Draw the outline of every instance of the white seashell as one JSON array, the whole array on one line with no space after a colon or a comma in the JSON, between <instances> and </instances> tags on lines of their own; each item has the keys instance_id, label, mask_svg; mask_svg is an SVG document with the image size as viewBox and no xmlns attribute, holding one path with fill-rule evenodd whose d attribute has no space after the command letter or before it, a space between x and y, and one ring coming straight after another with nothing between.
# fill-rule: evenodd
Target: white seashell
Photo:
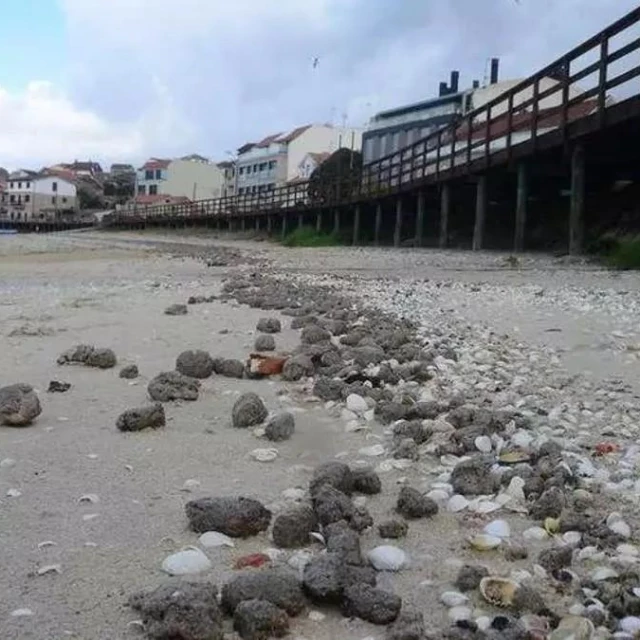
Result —
<instances>
[{"instance_id":1,"label":"white seashell","mask_svg":"<svg viewBox=\"0 0 640 640\"><path fill-rule=\"evenodd\" d=\"M371 409L365 412L364 411L363 418L368 422L372 422L375 418L375 409Z\"/></svg>"},{"instance_id":2,"label":"white seashell","mask_svg":"<svg viewBox=\"0 0 640 640\"><path fill-rule=\"evenodd\" d=\"M252 432L254 436L255 437L259 439L264 437L266 433L266 428L261 426L254 428Z\"/></svg>"},{"instance_id":3,"label":"white seashell","mask_svg":"<svg viewBox=\"0 0 640 640\"><path fill-rule=\"evenodd\" d=\"M310 535L311 538L314 539L319 542L323 545L326 545L326 541L324 537L321 533L317 532L311 532Z\"/></svg>"},{"instance_id":4,"label":"white seashell","mask_svg":"<svg viewBox=\"0 0 640 640\"><path fill-rule=\"evenodd\" d=\"M617 578L619 575L615 570L609 567L603 566L595 569L590 576L592 580L596 582L611 579Z\"/></svg>"},{"instance_id":5,"label":"white seashell","mask_svg":"<svg viewBox=\"0 0 640 640\"><path fill-rule=\"evenodd\" d=\"M575 603L569 607L568 612L570 614L575 616L579 616L583 615L586 610L586 608L583 604L579 603Z\"/></svg>"},{"instance_id":6,"label":"white seashell","mask_svg":"<svg viewBox=\"0 0 640 640\"><path fill-rule=\"evenodd\" d=\"M640 617L632 616L628 616L619 620L619 630L629 633L633 635L640 633Z\"/></svg>"},{"instance_id":7,"label":"white seashell","mask_svg":"<svg viewBox=\"0 0 640 640\"><path fill-rule=\"evenodd\" d=\"M441 594L440 598L440 602L449 608L459 606L465 604L470 600L467 596L461 593L453 591L448 591Z\"/></svg>"},{"instance_id":8,"label":"white seashell","mask_svg":"<svg viewBox=\"0 0 640 640\"><path fill-rule=\"evenodd\" d=\"M580 531L569 531L564 533L562 537L563 542L568 545L578 545L582 537Z\"/></svg>"},{"instance_id":9,"label":"white seashell","mask_svg":"<svg viewBox=\"0 0 640 640\"><path fill-rule=\"evenodd\" d=\"M93 514L86 514L82 516L83 521L87 521L87 522L95 519L99 517L99 514L95 513L91 513Z\"/></svg>"},{"instance_id":10,"label":"white seashell","mask_svg":"<svg viewBox=\"0 0 640 640\"><path fill-rule=\"evenodd\" d=\"M125 470L130 471L128 472L133 472L133 466L127 464L127 465L124 466Z\"/></svg>"},{"instance_id":11,"label":"white seashell","mask_svg":"<svg viewBox=\"0 0 640 640\"><path fill-rule=\"evenodd\" d=\"M493 449L491 438L487 436L478 436L474 442L475 446L480 452L485 453L490 453Z\"/></svg>"},{"instance_id":12,"label":"white seashell","mask_svg":"<svg viewBox=\"0 0 640 640\"><path fill-rule=\"evenodd\" d=\"M300 550L296 552L291 556L287 562L288 565L294 569L298 570L301 576L304 568L311 560L314 556L309 552Z\"/></svg>"},{"instance_id":13,"label":"white seashell","mask_svg":"<svg viewBox=\"0 0 640 640\"><path fill-rule=\"evenodd\" d=\"M625 538L629 538L631 535L631 528L619 513L613 513L608 516L606 522L608 528L613 532Z\"/></svg>"},{"instance_id":14,"label":"white seashell","mask_svg":"<svg viewBox=\"0 0 640 640\"><path fill-rule=\"evenodd\" d=\"M456 606L449 609L448 613L448 617L454 622L470 620L472 616L472 610L470 607L462 606Z\"/></svg>"},{"instance_id":15,"label":"white seashell","mask_svg":"<svg viewBox=\"0 0 640 640\"><path fill-rule=\"evenodd\" d=\"M235 547L235 543L227 536L221 533L214 531L209 531L202 534L198 539L199 544L206 548L226 547L233 548Z\"/></svg>"},{"instance_id":16,"label":"white seashell","mask_svg":"<svg viewBox=\"0 0 640 640\"><path fill-rule=\"evenodd\" d=\"M396 572L401 570L408 565L408 558L405 552L397 547L389 545L383 545L372 549L367 555L369 561L374 568L379 571L387 571Z\"/></svg>"},{"instance_id":17,"label":"white seashell","mask_svg":"<svg viewBox=\"0 0 640 640\"><path fill-rule=\"evenodd\" d=\"M37 575L41 576L50 573L56 573L61 574L61 564L53 564L51 565L46 565L42 567L37 570Z\"/></svg>"},{"instance_id":18,"label":"white seashell","mask_svg":"<svg viewBox=\"0 0 640 640\"><path fill-rule=\"evenodd\" d=\"M514 476L511 480L506 490L506 493L511 496L515 499L521 501L525 502L525 495L523 489L525 485L525 481L519 476Z\"/></svg>"},{"instance_id":19,"label":"white seashell","mask_svg":"<svg viewBox=\"0 0 640 640\"><path fill-rule=\"evenodd\" d=\"M385 449L382 444L377 444L371 446L362 448L357 452L361 455L372 457L378 457L384 455Z\"/></svg>"},{"instance_id":20,"label":"white seashell","mask_svg":"<svg viewBox=\"0 0 640 640\"><path fill-rule=\"evenodd\" d=\"M358 508L360 508L365 507L368 502L368 500L366 496L358 496L354 498L353 497L352 503Z\"/></svg>"},{"instance_id":21,"label":"white seashell","mask_svg":"<svg viewBox=\"0 0 640 640\"><path fill-rule=\"evenodd\" d=\"M534 576L538 578L543 580L547 578L547 573L545 569L540 565L538 564L534 564L533 566L533 570Z\"/></svg>"},{"instance_id":22,"label":"white seashell","mask_svg":"<svg viewBox=\"0 0 640 640\"><path fill-rule=\"evenodd\" d=\"M6 491L6 493L7 497L11 497L14 498L19 497L23 494L18 489L12 488Z\"/></svg>"},{"instance_id":23,"label":"white seashell","mask_svg":"<svg viewBox=\"0 0 640 640\"><path fill-rule=\"evenodd\" d=\"M434 501L439 504L443 504L447 502L449 498L449 494L446 491L438 489L433 489L426 494L426 496Z\"/></svg>"},{"instance_id":24,"label":"white seashell","mask_svg":"<svg viewBox=\"0 0 640 640\"><path fill-rule=\"evenodd\" d=\"M17 462L13 459L9 458L5 458L1 460L0 461L0 468L8 468L13 467L16 463Z\"/></svg>"},{"instance_id":25,"label":"white seashell","mask_svg":"<svg viewBox=\"0 0 640 640\"><path fill-rule=\"evenodd\" d=\"M630 544L624 543L619 545L616 549L617 553L621 555L636 556L640 553L637 547Z\"/></svg>"},{"instance_id":26,"label":"white seashell","mask_svg":"<svg viewBox=\"0 0 640 640\"><path fill-rule=\"evenodd\" d=\"M529 571L520 569L513 569L509 575L510 578L516 582L521 583L526 581L532 579L532 575Z\"/></svg>"},{"instance_id":27,"label":"white seashell","mask_svg":"<svg viewBox=\"0 0 640 640\"><path fill-rule=\"evenodd\" d=\"M278 450L274 448L259 448L252 451L250 455L253 459L259 462L271 462L275 460L278 456Z\"/></svg>"},{"instance_id":28,"label":"white seashell","mask_svg":"<svg viewBox=\"0 0 640 640\"><path fill-rule=\"evenodd\" d=\"M96 454L87 454L87 456L86 457L91 460L95 460L99 458L100 457Z\"/></svg>"},{"instance_id":29,"label":"white seashell","mask_svg":"<svg viewBox=\"0 0 640 640\"><path fill-rule=\"evenodd\" d=\"M400 459L394 459L390 460L393 469L400 470L405 470L410 467L415 463L411 460L402 458Z\"/></svg>"},{"instance_id":30,"label":"white seashell","mask_svg":"<svg viewBox=\"0 0 640 640\"><path fill-rule=\"evenodd\" d=\"M577 556L578 561L582 561L591 559L595 557L599 552L596 546L589 545L584 547L578 551Z\"/></svg>"},{"instance_id":31,"label":"white seashell","mask_svg":"<svg viewBox=\"0 0 640 640\"><path fill-rule=\"evenodd\" d=\"M487 631L490 627L493 619L488 616L479 616L474 620L477 626L480 631Z\"/></svg>"},{"instance_id":32,"label":"white seashell","mask_svg":"<svg viewBox=\"0 0 640 640\"><path fill-rule=\"evenodd\" d=\"M181 489L181 491L186 492L190 492L200 487L201 483L196 479L187 479L184 483Z\"/></svg>"},{"instance_id":33,"label":"white seashell","mask_svg":"<svg viewBox=\"0 0 640 640\"><path fill-rule=\"evenodd\" d=\"M469 506L469 500L460 494L452 495L447 504L447 510L455 513L461 511L465 509Z\"/></svg>"},{"instance_id":34,"label":"white seashell","mask_svg":"<svg viewBox=\"0 0 640 640\"><path fill-rule=\"evenodd\" d=\"M15 618L22 617L26 617L33 616L34 614L32 610L28 608L20 608L12 611L10 615Z\"/></svg>"},{"instance_id":35,"label":"white seashell","mask_svg":"<svg viewBox=\"0 0 640 640\"><path fill-rule=\"evenodd\" d=\"M94 494L84 494L78 498L78 502L81 503L98 503L99 499L98 495Z\"/></svg>"},{"instance_id":36,"label":"white seashell","mask_svg":"<svg viewBox=\"0 0 640 640\"><path fill-rule=\"evenodd\" d=\"M525 530L522 535L525 540L536 541L541 541L547 539L549 536L547 532L544 528L538 527L532 527Z\"/></svg>"},{"instance_id":37,"label":"white seashell","mask_svg":"<svg viewBox=\"0 0 640 640\"><path fill-rule=\"evenodd\" d=\"M494 520L486 525L483 532L491 536L503 539L510 537L510 527L508 523L504 520Z\"/></svg>"},{"instance_id":38,"label":"white seashell","mask_svg":"<svg viewBox=\"0 0 640 640\"><path fill-rule=\"evenodd\" d=\"M326 615L318 611L310 611L308 615L309 620L313 621L314 622L321 622L325 620L326 616Z\"/></svg>"},{"instance_id":39,"label":"white seashell","mask_svg":"<svg viewBox=\"0 0 640 640\"><path fill-rule=\"evenodd\" d=\"M485 514L492 513L500 509L501 505L495 501L485 500L480 500L474 506L470 505L470 509L476 513L481 514Z\"/></svg>"},{"instance_id":40,"label":"white seashell","mask_svg":"<svg viewBox=\"0 0 640 640\"><path fill-rule=\"evenodd\" d=\"M212 565L210 560L201 550L194 547L188 547L180 551L165 558L162 564L162 570L170 575L176 576L201 573L210 569Z\"/></svg>"},{"instance_id":41,"label":"white seashell","mask_svg":"<svg viewBox=\"0 0 640 640\"><path fill-rule=\"evenodd\" d=\"M478 534L469 539L469 541L472 547L477 550L482 551L486 551L494 549L498 547L502 542L501 538L494 536L486 534Z\"/></svg>"},{"instance_id":42,"label":"white seashell","mask_svg":"<svg viewBox=\"0 0 640 640\"><path fill-rule=\"evenodd\" d=\"M549 640L592 640L595 629L593 624L589 619L576 616L567 616L561 620L558 626L549 636Z\"/></svg>"},{"instance_id":43,"label":"white seashell","mask_svg":"<svg viewBox=\"0 0 640 640\"><path fill-rule=\"evenodd\" d=\"M348 410L358 415L361 415L369 409L369 407L366 401L362 396L355 394L350 394L346 400L346 405Z\"/></svg>"},{"instance_id":44,"label":"white seashell","mask_svg":"<svg viewBox=\"0 0 640 640\"><path fill-rule=\"evenodd\" d=\"M287 500L297 501L301 501L305 498L306 494L305 490L298 488L290 488L283 491L281 495Z\"/></svg>"},{"instance_id":45,"label":"white seashell","mask_svg":"<svg viewBox=\"0 0 640 640\"><path fill-rule=\"evenodd\" d=\"M53 541L48 540L42 542L37 545L38 549L46 548L47 547L54 546L57 544Z\"/></svg>"}]
</instances>

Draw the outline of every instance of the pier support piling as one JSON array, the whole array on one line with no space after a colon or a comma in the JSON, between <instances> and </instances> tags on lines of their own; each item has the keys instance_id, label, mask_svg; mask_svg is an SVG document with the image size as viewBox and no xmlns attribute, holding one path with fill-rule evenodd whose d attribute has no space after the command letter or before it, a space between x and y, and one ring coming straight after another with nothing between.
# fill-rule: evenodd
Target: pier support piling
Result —
<instances>
[{"instance_id":1,"label":"pier support piling","mask_svg":"<svg viewBox=\"0 0 640 640\"><path fill-rule=\"evenodd\" d=\"M441 188L440 197L440 217L439 240L439 248L443 249L447 247L449 218L450 214L450 185L447 183L443 183Z\"/></svg>"},{"instance_id":2,"label":"pier support piling","mask_svg":"<svg viewBox=\"0 0 640 640\"><path fill-rule=\"evenodd\" d=\"M402 197L398 196L396 203L396 213L394 233L394 247L400 247L401 241L401 237L403 218L403 206Z\"/></svg>"},{"instance_id":3,"label":"pier support piling","mask_svg":"<svg viewBox=\"0 0 640 640\"><path fill-rule=\"evenodd\" d=\"M377 202L376 205L375 221L374 242L375 246L380 246L380 238L382 218L382 206L381 202Z\"/></svg>"},{"instance_id":4,"label":"pier support piling","mask_svg":"<svg viewBox=\"0 0 640 640\"><path fill-rule=\"evenodd\" d=\"M354 217L354 222L352 244L355 246L359 244L360 238L361 208L359 204L355 206Z\"/></svg>"},{"instance_id":5,"label":"pier support piling","mask_svg":"<svg viewBox=\"0 0 640 640\"><path fill-rule=\"evenodd\" d=\"M528 172L526 163L522 162L518 165L517 184L517 195L515 221L514 244L514 252L522 252L524 248L524 241L527 212L528 190Z\"/></svg>"},{"instance_id":6,"label":"pier support piling","mask_svg":"<svg viewBox=\"0 0 640 640\"><path fill-rule=\"evenodd\" d=\"M423 244L424 225L425 203L425 199L424 192L420 190L417 196L416 230L415 231L415 246L420 248Z\"/></svg>"},{"instance_id":7,"label":"pier support piling","mask_svg":"<svg viewBox=\"0 0 640 640\"><path fill-rule=\"evenodd\" d=\"M472 248L475 251L481 250L483 247L484 232L486 215L486 204L487 200L486 195L486 176L480 176L477 183L476 198L475 221Z\"/></svg>"},{"instance_id":8,"label":"pier support piling","mask_svg":"<svg viewBox=\"0 0 640 640\"><path fill-rule=\"evenodd\" d=\"M585 154L583 144L578 144L572 149L571 166L571 194L569 228L569 251L570 255L575 255L582 252L583 244L583 234L585 199Z\"/></svg>"}]
</instances>

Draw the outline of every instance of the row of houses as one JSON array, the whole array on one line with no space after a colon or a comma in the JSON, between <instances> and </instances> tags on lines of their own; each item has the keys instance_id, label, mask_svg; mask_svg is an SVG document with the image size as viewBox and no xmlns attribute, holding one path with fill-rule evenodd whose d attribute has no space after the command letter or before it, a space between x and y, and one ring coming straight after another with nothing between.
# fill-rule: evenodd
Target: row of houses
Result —
<instances>
[{"instance_id":1,"label":"row of houses","mask_svg":"<svg viewBox=\"0 0 640 640\"><path fill-rule=\"evenodd\" d=\"M452 71L448 82L441 82L437 96L417 103L401 106L375 114L365 128L339 127L328 124L310 124L267 135L256 142L245 142L228 160L216 162L197 154L174 158L151 158L138 168L124 164L113 164L107 174L98 163L90 161L56 165L36 173L23 170L14 173L4 179L0 172L0 216L16 219L43 219L73 213L84 206L78 190L94 188L107 194L105 185L111 182L114 198L101 200L108 206L137 209L151 206L247 195L265 198L278 187L307 180L315 169L340 147L361 151L364 165L370 165L429 135L438 129L460 120L462 116L486 104L515 85L519 80L499 81L499 59L490 60L490 72L482 84L475 79L466 89L460 89L460 72ZM539 90L546 94L549 88L562 83L565 70L558 68L558 73L542 79ZM543 98L538 109L554 108L562 97L559 93ZM517 101L527 102L532 96L524 93ZM571 86L570 96L578 95L579 90ZM500 116L499 109L492 111L492 117ZM518 118L526 118L526 109Z\"/></svg>"}]
</instances>

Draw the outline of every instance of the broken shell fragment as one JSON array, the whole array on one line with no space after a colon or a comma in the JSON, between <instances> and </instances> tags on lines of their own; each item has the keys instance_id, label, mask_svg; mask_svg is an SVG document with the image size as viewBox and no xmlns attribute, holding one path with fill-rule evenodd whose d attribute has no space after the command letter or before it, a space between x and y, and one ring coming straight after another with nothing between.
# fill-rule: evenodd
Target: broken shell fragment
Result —
<instances>
[{"instance_id":1,"label":"broken shell fragment","mask_svg":"<svg viewBox=\"0 0 640 640\"><path fill-rule=\"evenodd\" d=\"M495 549L501 544L502 540L501 538L492 535L486 534L478 534L469 539L470 545L475 549L479 551L487 551Z\"/></svg>"},{"instance_id":2,"label":"broken shell fragment","mask_svg":"<svg viewBox=\"0 0 640 640\"><path fill-rule=\"evenodd\" d=\"M511 607L514 602L515 595L519 587L517 583L507 578L493 576L489 576L482 579L480 583L480 591L484 599L488 602L498 607L505 608Z\"/></svg>"}]
</instances>

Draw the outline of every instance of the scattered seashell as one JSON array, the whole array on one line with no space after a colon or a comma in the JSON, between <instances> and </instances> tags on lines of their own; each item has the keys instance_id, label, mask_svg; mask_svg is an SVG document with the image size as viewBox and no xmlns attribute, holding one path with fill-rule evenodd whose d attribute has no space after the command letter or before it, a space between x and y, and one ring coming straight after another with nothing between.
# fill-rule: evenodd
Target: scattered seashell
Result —
<instances>
[{"instance_id":1,"label":"scattered seashell","mask_svg":"<svg viewBox=\"0 0 640 640\"><path fill-rule=\"evenodd\" d=\"M514 602L514 598L519 586L516 582L507 578L503 578L494 576L490 576L482 579L479 587L481 594L486 601L496 606L503 608L507 608L512 606Z\"/></svg>"},{"instance_id":2,"label":"scattered seashell","mask_svg":"<svg viewBox=\"0 0 640 640\"><path fill-rule=\"evenodd\" d=\"M546 530L540 527L532 527L525 530L522 535L525 540L535 541L539 541L546 540L549 536Z\"/></svg>"},{"instance_id":3,"label":"scattered seashell","mask_svg":"<svg viewBox=\"0 0 640 640\"><path fill-rule=\"evenodd\" d=\"M37 575L41 576L50 573L56 573L61 574L61 564L53 564L51 565L46 565L42 567L37 570Z\"/></svg>"},{"instance_id":4,"label":"scattered seashell","mask_svg":"<svg viewBox=\"0 0 640 640\"><path fill-rule=\"evenodd\" d=\"M357 452L361 455L372 457L378 457L384 455L385 449L382 444L377 444L367 447L362 448Z\"/></svg>"},{"instance_id":5,"label":"scattered seashell","mask_svg":"<svg viewBox=\"0 0 640 640\"><path fill-rule=\"evenodd\" d=\"M100 457L96 454L88 454L86 457L91 460L95 460L99 458Z\"/></svg>"},{"instance_id":6,"label":"scattered seashell","mask_svg":"<svg viewBox=\"0 0 640 640\"><path fill-rule=\"evenodd\" d=\"M355 394L350 394L346 400L346 405L347 409L357 415L361 415L369 409L369 407L366 401L362 396Z\"/></svg>"},{"instance_id":7,"label":"scattered seashell","mask_svg":"<svg viewBox=\"0 0 640 640\"><path fill-rule=\"evenodd\" d=\"M201 483L196 479L187 479L184 483L181 489L181 491L186 492L191 492L201 486Z\"/></svg>"},{"instance_id":8,"label":"scattered seashell","mask_svg":"<svg viewBox=\"0 0 640 640\"><path fill-rule=\"evenodd\" d=\"M489 500L482 500L471 504L469 507L473 512L480 514L485 514L492 513L500 509L501 505L497 502Z\"/></svg>"},{"instance_id":9,"label":"scattered seashell","mask_svg":"<svg viewBox=\"0 0 640 640\"><path fill-rule=\"evenodd\" d=\"M22 617L27 617L32 616L35 614L34 613L31 609L27 608L20 608L12 611L10 615L15 618Z\"/></svg>"},{"instance_id":10,"label":"scattered seashell","mask_svg":"<svg viewBox=\"0 0 640 640\"><path fill-rule=\"evenodd\" d=\"M82 516L83 521L90 521L95 519L99 517L99 514L95 513L91 513L93 514L86 514Z\"/></svg>"},{"instance_id":11,"label":"scattered seashell","mask_svg":"<svg viewBox=\"0 0 640 640\"><path fill-rule=\"evenodd\" d=\"M326 615L318 611L310 611L308 615L308 617L311 621L316 622L321 622L325 620L326 616Z\"/></svg>"},{"instance_id":12,"label":"scattered seashell","mask_svg":"<svg viewBox=\"0 0 640 640\"><path fill-rule=\"evenodd\" d=\"M498 457L499 462L506 464L518 464L523 462L527 462L531 459L531 455L529 452L522 450L513 450L509 451L502 451Z\"/></svg>"},{"instance_id":13,"label":"scattered seashell","mask_svg":"<svg viewBox=\"0 0 640 640\"><path fill-rule=\"evenodd\" d=\"M290 500L298 502L304 499L306 495L305 489L295 488L290 488L283 491L281 495L287 500Z\"/></svg>"},{"instance_id":14,"label":"scattered seashell","mask_svg":"<svg viewBox=\"0 0 640 640\"><path fill-rule=\"evenodd\" d=\"M278 456L278 450L274 448L260 448L252 451L250 455L253 459L259 462L271 462L275 460Z\"/></svg>"},{"instance_id":15,"label":"scattered seashell","mask_svg":"<svg viewBox=\"0 0 640 640\"><path fill-rule=\"evenodd\" d=\"M553 535L559 532L560 528L560 520L556 518L547 517L544 521L544 529L549 535Z\"/></svg>"},{"instance_id":16,"label":"scattered seashell","mask_svg":"<svg viewBox=\"0 0 640 640\"><path fill-rule=\"evenodd\" d=\"M6 493L7 497L16 498L21 496L23 494L18 489L12 488L8 489Z\"/></svg>"},{"instance_id":17,"label":"scattered seashell","mask_svg":"<svg viewBox=\"0 0 640 640\"><path fill-rule=\"evenodd\" d=\"M479 551L487 551L495 549L501 544L502 540L498 537L486 534L477 534L469 539L470 545L475 549Z\"/></svg>"},{"instance_id":18,"label":"scattered seashell","mask_svg":"<svg viewBox=\"0 0 640 640\"><path fill-rule=\"evenodd\" d=\"M628 616L623 618L619 621L619 628L620 630L635 636L640 633L640 617L632 616Z\"/></svg>"},{"instance_id":19,"label":"scattered seashell","mask_svg":"<svg viewBox=\"0 0 640 640\"><path fill-rule=\"evenodd\" d=\"M636 556L640 553L639 548L635 546L627 543L619 544L616 549L617 553L621 555Z\"/></svg>"},{"instance_id":20,"label":"scattered seashell","mask_svg":"<svg viewBox=\"0 0 640 640\"><path fill-rule=\"evenodd\" d=\"M445 491L440 489L433 489L426 494L426 498L427 497L433 500L438 504L442 504L447 502L449 498L449 494Z\"/></svg>"},{"instance_id":21,"label":"scattered seashell","mask_svg":"<svg viewBox=\"0 0 640 640\"><path fill-rule=\"evenodd\" d=\"M449 609L448 613L448 617L454 622L458 622L463 621L470 620L472 616L472 610L470 607L462 606L456 606Z\"/></svg>"},{"instance_id":22,"label":"scattered seashell","mask_svg":"<svg viewBox=\"0 0 640 640\"><path fill-rule=\"evenodd\" d=\"M257 427L253 430L252 434L253 432L254 437L259 438L263 438L266 434L266 428L264 427Z\"/></svg>"},{"instance_id":23,"label":"scattered seashell","mask_svg":"<svg viewBox=\"0 0 640 640\"><path fill-rule=\"evenodd\" d=\"M619 513L614 512L610 514L607 518L606 523L608 528L613 532L619 535L624 538L629 538L631 535L631 529L627 522L623 518Z\"/></svg>"},{"instance_id":24,"label":"scattered seashell","mask_svg":"<svg viewBox=\"0 0 640 640\"><path fill-rule=\"evenodd\" d=\"M484 533L497 538L508 538L510 535L510 527L508 523L504 520L494 520L486 525L484 528Z\"/></svg>"},{"instance_id":25,"label":"scattered seashell","mask_svg":"<svg viewBox=\"0 0 640 640\"><path fill-rule=\"evenodd\" d=\"M617 578L619 575L615 570L609 567L603 566L602 567L598 567L593 571L591 575L591 579L595 582L604 581Z\"/></svg>"},{"instance_id":26,"label":"scattered seashell","mask_svg":"<svg viewBox=\"0 0 640 640\"><path fill-rule=\"evenodd\" d=\"M55 546L56 544L54 541L48 540L46 541L41 542L37 545L38 549L47 548L45 547Z\"/></svg>"},{"instance_id":27,"label":"scattered seashell","mask_svg":"<svg viewBox=\"0 0 640 640\"><path fill-rule=\"evenodd\" d=\"M94 494L84 494L78 498L78 502L81 503L98 503L99 499L98 495Z\"/></svg>"},{"instance_id":28,"label":"scattered seashell","mask_svg":"<svg viewBox=\"0 0 640 640\"><path fill-rule=\"evenodd\" d=\"M470 600L467 596L461 593L453 591L448 591L441 594L440 598L440 602L449 608L466 604Z\"/></svg>"},{"instance_id":29,"label":"scattered seashell","mask_svg":"<svg viewBox=\"0 0 640 640\"><path fill-rule=\"evenodd\" d=\"M469 506L469 500L460 494L452 495L447 504L447 510L455 513L461 511L465 509Z\"/></svg>"},{"instance_id":30,"label":"scattered seashell","mask_svg":"<svg viewBox=\"0 0 640 640\"><path fill-rule=\"evenodd\" d=\"M225 547L234 548L235 544L231 538L221 533L214 531L209 531L202 534L198 539L199 544L206 548L210 548Z\"/></svg>"},{"instance_id":31,"label":"scattered seashell","mask_svg":"<svg viewBox=\"0 0 640 640\"><path fill-rule=\"evenodd\" d=\"M563 534L562 539L565 544L571 545L575 545L579 544L582 537L582 534L578 531L568 531Z\"/></svg>"},{"instance_id":32,"label":"scattered seashell","mask_svg":"<svg viewBox=\"0 0 640 640\"><path fill-rule=\"evenodd\" d=\"M13 459L9 458L5 458L1 460L0 461L0 468L8 468L13 467L16 463L17 462Z\"/></svg>"},{"instance_id":33,"label":"scattered seashell","mask_svg":"<svg viewBox=\"0 0 640 640\"><path fill-rule=\"evenodd\" d=\"M321 533L317 532L311 532L310 535L311 538L316 540L322 544L322 545L326 545L326 541L324 537Z\"/></svg>"},{"instance_id":34,"label":"scattered seashell","mask_svg":"<svg viewBox=\"0 0 640 640\"><path fill-rule=\"evenodd\" d=\"M595 629L593 624L589 619L576 616L568 616L560 620L557 628L549 635L549 640L591 640Z\"/></svg>"},{"instance_id":35,"label":"scattered seashell","mask_svg":"<svg viewBox=\"0 0 640 640\"><path fill-rule=\"evenodd\" d=\"M210 560L201 550L194 547L188 547L180 551L165 558L162 564L162 570L170 575L176 576L201 573L210 569L212 565Z\"/></svg>"},{"instance_id":36,"label":"scattered seashell","mask_svg":"<svg viewBox=\"0 0 640 640\"><path fill-rule=\"evenodd\" d=\"M488 616L479 616L474 620L477 626L480 631L488 631L491 626L492 618Z\"/></svg>"},{"instance_id":37,"label":"scattered seashell","mask_svg":"<svg viewBox=\"0 0 640 640\"><path fill-rule=\"evenodd\" d=\"M377 571L387 571L396 572L401 570L408 565L408 558L405 552L397 547L389 545L383 545L375 548L370 551L367 556L370 563Z\"/></svg>"},{"instance_id":38,"label":"scattered seashell","mask_svg":"<svg viewBox=\"0 0 640 640\"><path fill-rule=\"evenodd\" d=\"M483 453L489 453L492 451L493 445L490 437L486 436L477 436L474 442L476 449Z\"/></svg>"}]
</instances>

